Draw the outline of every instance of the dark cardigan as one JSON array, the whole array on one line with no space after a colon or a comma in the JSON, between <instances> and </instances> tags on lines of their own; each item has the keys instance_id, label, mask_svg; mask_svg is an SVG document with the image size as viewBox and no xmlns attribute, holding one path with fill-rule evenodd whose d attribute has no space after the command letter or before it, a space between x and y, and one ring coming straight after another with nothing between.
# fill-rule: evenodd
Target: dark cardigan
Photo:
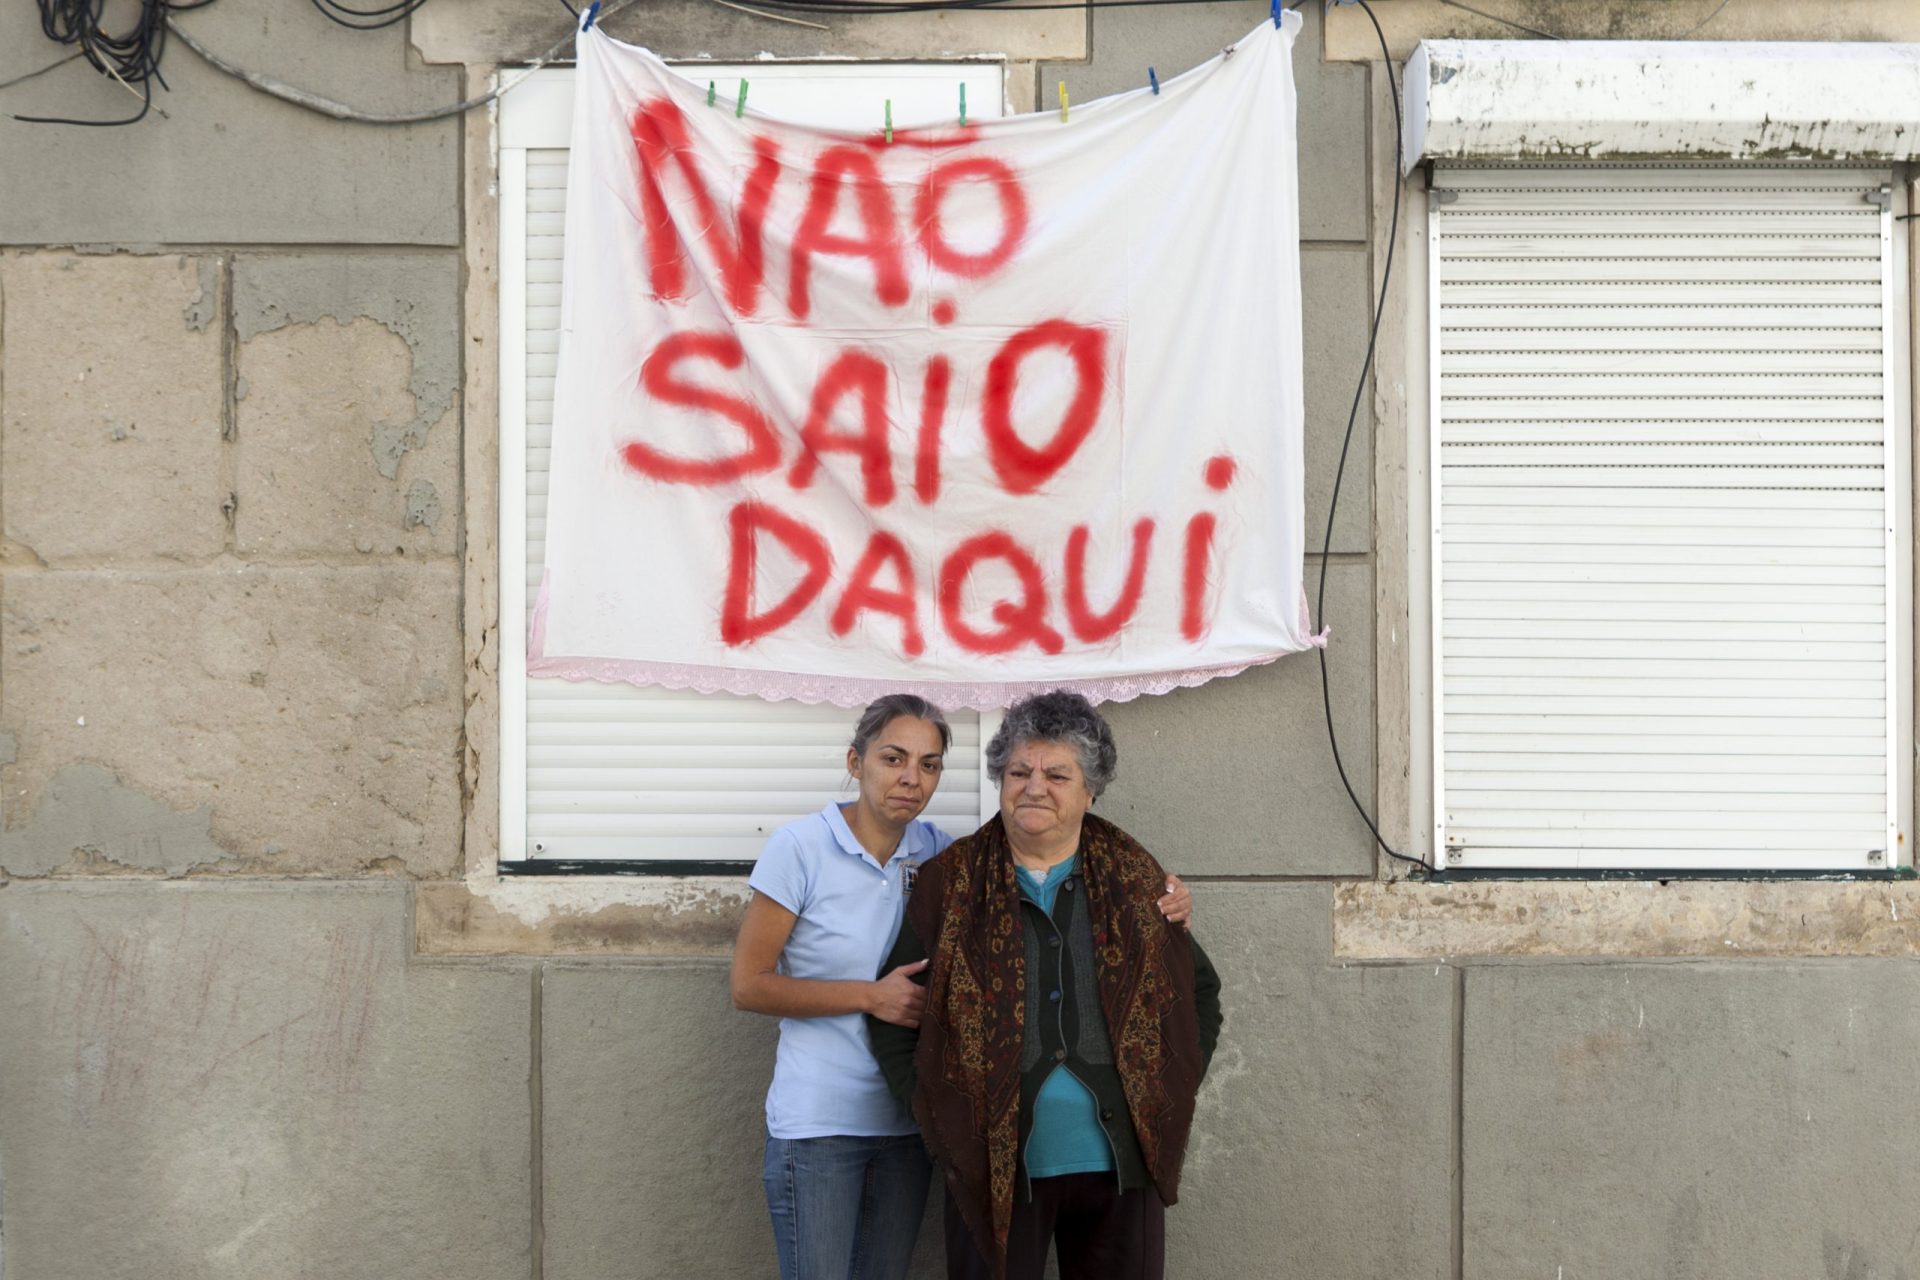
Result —
<instances>
[{"instance_id":1,"label":"dark cardigan","mask_svg":"<svg viewBox=\"0 0 1920 1280\"><path fill-rule=\"evenodd\" d=\"M1100 1004L1100 970L1081 872L1062 882L1050 916L1023 893L1020 897L1020 933L1026 979L1021 1039L1017 1144L1025 1151L1036 1096L1055 1065L1064 1065L1093 1093L1102 1127L1113 1149L1118 1188L1153 1188L1170 1204L1177 1193L1178 1156L1157 1185L1142 1152ZM922 872L895 945L881 972L928 957L924 937L938 932L947 860L979 858L979 836L955 844ZM921 1032L869 1018L868 1033L888 1087L926 1123L916 1060ZM1192 1086L1197 1089L1220 1035L1219 980L1205 951L1183 934L1166 940L1191 954L1193 1031L1198 1032L1198 1060L1190 1064ZM1159 873L1146 854L1108 823L1097 823L1105 841L1125 841ZM1031 1197L1031 1187L1021 1166L1017 1197ZM1181 1124L1174 1151L1185 1149L1185 1122ZM1147 1123L1164 1123L1165 1117L1146 1117Z\"/></svg>"},{"instance_id":2,"label":"dark cardigan","mask_svg":"<svg viewBox=\"0 0 1920 1280\"><path fill-rule=\"evenodd\" d=\"M1022 895L1023 940L1028 975L1024 1050L1021 1059L1019 1141L1024 1153L1037 1094L1056 1065L1064 1066L1094 1094L1101 1124L1115 1157L1118 1186L1126 1190L1154 1185L1141 1156L1096 993L1096 960L1083 897L1074 875L1061 885L1051 917ZM911 1107L917 1083L914 1059L919 1031L867 1018L872 1049L892 1092ZM1215 1050L1222 1022L1219 977L1201 945L1193 940L1194 997L1198 1019L1202 1077ZM928 950L908 917L881 973L928 958ZM1031 1198L1023 1163L1021 1173L1022 1199ZM1060 992L1058 1016L1050 993ZM924 870L915 892L926 886Z\"/></svg>"}]
</instances>

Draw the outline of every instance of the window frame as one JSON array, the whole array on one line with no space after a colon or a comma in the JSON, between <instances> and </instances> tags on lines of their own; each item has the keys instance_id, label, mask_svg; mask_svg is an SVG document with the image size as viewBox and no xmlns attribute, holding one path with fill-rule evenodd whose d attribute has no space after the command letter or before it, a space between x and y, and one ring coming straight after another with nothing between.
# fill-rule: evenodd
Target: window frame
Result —
<instances>
[{"instance_id":1,"label":"window frame","mask_svg":"<svg viewBox=\"0 0 1920 1280\"><path fill-rule=\"evenodd\" d=\"M1656 879L1894 877L1913 875L1914 757L1914 506L1916 495L1913 442L1915 337L1912 310L1920 293L1904 217L1913 201L1916 165L1884 162L1844 163L1838 167L1890 170L1890 206L1882 213L1882 308L1889 321L1882 346L1883 392L1889 408L1884 429L1890 437L1890 479L1884 497L1889 543L1887 754L1890 820L1898 827L1883 861L1841 870L1792 868L1758 850L1738 868L1660 867L1619 868L1479 863L1449 855L1445 842L1444 681L1439 667L1443 533L1439 523L1439 244L1432 225L1439 206L1434 187L1435 162L1425 161L1402 181L1401 197L1414 205L1414 217L1403 217L1402 241L1394 248L1405 264L1405 460L1407 624L1413 642L1406 646L1407 706L1409 852L1426 859L1444 879ZM1514 158L1515 165L1537 169L1542 162Z\"/></svg>"}]
</instances>

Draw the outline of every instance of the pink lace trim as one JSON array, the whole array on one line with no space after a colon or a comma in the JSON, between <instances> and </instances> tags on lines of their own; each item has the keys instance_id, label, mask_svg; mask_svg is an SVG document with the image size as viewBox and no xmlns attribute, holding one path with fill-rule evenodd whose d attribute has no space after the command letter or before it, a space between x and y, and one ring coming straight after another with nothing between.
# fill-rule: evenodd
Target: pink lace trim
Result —
<instances>
[{"instance_id":1,"label":"pink lace trim","mask_svg":"<svg viewBox=\"0 0 1920 1280\"><path fill-rule=\"evenodd\" d=\"M1099 679L977 683L876 680L626 660L529 657L528 675L696 690L703 693L726 693L813 704L824 703L850 708L862 706L885 693L908 691L919 694L947 709L998 710L1027 695L1056 688L1072 688L1095 702L1128 701L1138 697L1199 685L1216 678L1234 675L1283 655L1275 654L1250 662L1217 667Z\"/></svg>"},{"instance_id":2,"label":"pink lace trim","mask_svg":"<svg viewBox=\"0 0 1920 1280\"><path fill-rule=\"evenodd\" d=\"M867 679L622 659L546 657L543 652L546 584L543 578L530 627L527 668L530 676L730 694L854 708L862 706L885 693L914 692L947 709L1000 710L1024 696L1057 688L1073 689L1095 702L1124 702L1235 675L1285 655L1277 652L1251 661L1218 666L1080 680L981 682L925 682ZM1310 645L1325 647L1327 631L1309 637ZM1308 617L1304 589L1301 599L1303 625Z\"/></svg>"}]
</instances>

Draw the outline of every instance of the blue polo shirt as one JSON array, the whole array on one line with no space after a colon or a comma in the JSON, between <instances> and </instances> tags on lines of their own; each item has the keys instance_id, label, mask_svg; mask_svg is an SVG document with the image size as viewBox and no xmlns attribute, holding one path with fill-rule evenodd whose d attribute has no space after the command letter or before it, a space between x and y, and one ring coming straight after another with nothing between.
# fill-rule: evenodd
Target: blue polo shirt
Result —
<instances>
[{"instance_id":1,"label":"blue polo shirt","mask_svg":"<svg viewBox=\"0 0 1920 1280\"><path fill-rule=\"evenodd\" d=\"M897 850L884 866L860 845L834 802L814 814L781 827L770 837L750 877L749 885L798 917L779 961L779 972L794 978L873 981L897 937L915 869L952 843L950 837L925 820L910 823ZM862 1014L782 1019L773 1080L766 1099L767 1128L774 1137L792 1139L839 1135L892 1136L918 1132L908 1110L892 1097L871 1051Z\"/></svg>"}]
</instances>

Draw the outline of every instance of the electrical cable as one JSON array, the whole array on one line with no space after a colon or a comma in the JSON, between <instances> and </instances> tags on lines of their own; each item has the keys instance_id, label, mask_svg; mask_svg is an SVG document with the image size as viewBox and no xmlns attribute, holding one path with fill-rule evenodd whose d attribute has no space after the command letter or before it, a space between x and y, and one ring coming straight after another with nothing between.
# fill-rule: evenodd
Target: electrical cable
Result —
<instances>
[{"instance_id":1,"label":"electrical cable","mask_svg":"<svg viewBox=\"0 0 1920 1280\"><path fill-rule=\"evenodd\" d=\"M352 30L379 30L396 24L407 19L424 4L426 0L401 0L384 8L367 10L357 9L336 0L312 0L313 7L330 21Z\"/></svg>"},{"instance_id":2,"label":"electrical cable","mask_svg":"<svg viewBox=\"0 0 1920 1280\"><path fill-rule=\"evenodd\" d=\"M709 0L710 3L767 20L823 31L831 31L831 28L823 24L771 12L758 8L736 3L732 0Z\"/></svg>"},{"instance_id":3,"label":"electrical cable","mask_svg":"<svg viewBox=\"0 0 1920 1280\"><path fill-rule=\"evenodd\" d=\"M494 101L526 81L535 72L558 56L576 38L573 26L546 51L490 92L448 106L391 114L370 113L287 84L266 75L241 68L229 62L205 46L186 29L169 19L169 29L192 51L216 69L239 80L255 90L304 109L352 123L376 125L402 125L428 122L461 114ZM635 0L614 0L602 9L602 21L632 4Z\"/></svg>"},{"instance_id":4,"label":"electrical cable","mask_svg":"<svg viewBox=\"0 0 1920 1280\"><path fill-rule=\"evenodd\" d=\"M1714 20L1727 7L1731 0L1720 0L1720 2L1709 14L1693 27L1684 33L1670 39L1681 40L1689 39Z\"/></svg>"},{"instance_id":5,"label":"electrical cable","mask_svg":"<svg viewBox=\"0 0 1920 1280\"><path fill-rule=\"evenodd\" d=\"M1523 32L1549 40L1564 41L1567 37L1535 28L1502 16L1476 8L1458 0L1439 0L1444 5L1461 10ZM1730 4L1732 0L1719 0L1718 4L1702 19L1686 31L1677 35L1660 37L1664 40L1681 41L1690 39L1715 19Z\"/></svg>"},{"instance_id":6,"label":"electrical cable","mask_svg":"<svg viewBox=\"0 0 1920 1280\"><path fill-rule=\"evenodd\" d=\"M1322 553L1315 616L1324 624L1325 591L1338 501L1359 408L1367 388L1392 273L1401 201L1403 152L1401 106L1390 53L1384 33L1367 0L1354 0L1370 19L1379 41L1394 111L1395 160L1391 178L1393 201L1380 287L1371 322L1368 340L1345 430L1331 496ZM1318 651L1328 742L1343 788L1380 849L1392 858L1433 874L1437 867L1419 857L1401 853L1387 843L1355 791L1340 755L1335 729L1326 656L1327 646L1322 645Z\"/></svg>"},{"instance_id":7,"label":"electrical cable","mask_svg":"<svg viewBox=\"0 0 1920 1280\"><path fill-rule=\"evenodd\" d=\"M560 54L574 38L573 29L513 78L486 94L444 107L414 112L385 114L367 112L285 83L267 75L237 66L214 52L182 26L168 19L168 29L209 65L263 93L302 108L348 122L377 125L399 125L428 122L463 113L496 100ZM867 3L862 0L755 0L755 7L833 13L864 13L873 14L982 9L1012 10L1110 8L1215 3L1219 0L1099 0L1093 3L1003 3L999 0L900 0L896 3ZM603 23L634 0L616 0L604 8L598 20ZM772 13L758 15L791 22Z\"/></svg>"},{"instance_id":8,"label":"electrical cable","mask_svg":"<svg viewBox=\"0 0 1920 1280\"><path fill-rule=\"evenodd\" d=\"M139 111L130 117L100 120L42 116L10 115L22 123L62 124L86 127L119 127L140 122L152 108L152 86L157 82L163 91L169 88L159 69L171 13L203 7L213 0L192 0L191 4L170 0L141 0L137 18L122 34L111 34L101 26L105 0L37 0L41 28L45 37L59 45L74 46L95 70L116 81L142 101Z\"/></svg>"},{"instance_id":9,"label":"electrical cable","mask_svg":"<svg viewBox=\"0 0 1920 1280\"><path fill-rule=\"evenodd\" d=\"M1461 10L1531 35L1550 40L1563 41L1565 37L1529 26L1524 24L1474 7L1456 0L1439 0L1443 5Z\"/></svg>"},{"instance_id":10,"label":"electrical cable","mask_svg":"<svg viewBox=\"0 0 1920 1280\"><path fill-rule=\"evenodd\" d=\"M12 77L4 81L0 81L0 91L29 81L85 56L85 51L80 50L35 69Z\"/></svg>"}]
</instances>

